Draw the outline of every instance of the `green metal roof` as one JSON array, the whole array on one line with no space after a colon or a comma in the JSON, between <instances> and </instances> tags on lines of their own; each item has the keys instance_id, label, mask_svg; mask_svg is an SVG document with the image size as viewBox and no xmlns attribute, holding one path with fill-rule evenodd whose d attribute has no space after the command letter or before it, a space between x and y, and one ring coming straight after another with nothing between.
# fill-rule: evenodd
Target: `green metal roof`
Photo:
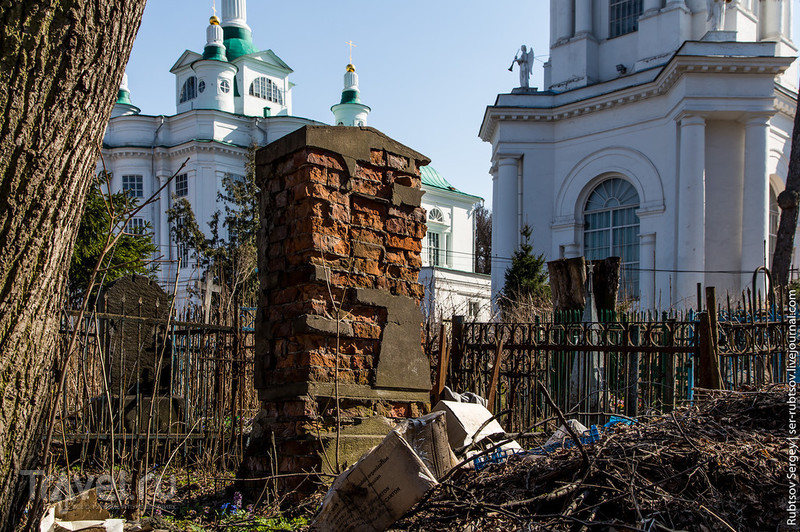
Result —
<instances>
[{"instance_id":1,"label":"green metal roof","mask_svg":"<svg viewBox=\"0 0 800 532\"><path fill-rule=\"evenodd\" d=\"M431 165L420 167L420 172L422 185L449 191L457 193L466 196L478 198L480 197L470 194L468 194L459 190L454 187L436 170Z\"/></svg>"},{"instance_id":2,"label":"green metal roof","mask_svg":"<svg viewBox=\"0 0 800 532\"><path fill-rule=\"evenodd\" d=\"M355 103L361 103L360 101L359 90L343 90L340 104Z\"/></svg>"},{"instance_id":3,"label":"green metal roof","mask_svg":"<svg viewBox=\"0 0 800 532\"><path fill-rule=\"evenodd\" d=\"M234 27L223 27L224 39L224 43L228 60L232 61L236 58L258 52L257 48L253 45L252 33L249 29Z\"/></svg>"},{"instance_id":4,"label":"green metal roof","mask_svg":"<svg viewBox=\"0 0 800 532\"><path fill-rule=\"evenodd\" d=\"M130 93L128 90L120 89L118 91L118 95L116 103L123 104L132 105L132 101L130 99Z\"/></svg>"},{"instance_id":5,"label":"green metal roof","mask_svg":"<svg viewBox=\"0 0 800 532\"><path fill-rule=\"evenodd\" d=\"M422 184L433 187L453 191L459 191L454 187L438 172L431 165L421 167L420 171Z\"/></svg>"}]
</instances>

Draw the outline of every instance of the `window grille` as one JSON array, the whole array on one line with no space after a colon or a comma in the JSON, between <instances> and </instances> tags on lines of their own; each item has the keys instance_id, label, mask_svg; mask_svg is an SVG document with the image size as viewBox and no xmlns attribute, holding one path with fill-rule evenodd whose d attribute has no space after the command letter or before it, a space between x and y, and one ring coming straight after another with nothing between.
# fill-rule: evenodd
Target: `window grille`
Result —
<instances>
[{"instance_id":1,"label":"window grille","mask_svg":"<svg viewBox=\"0 0 800 532\"><path fill-rule=\"evenodd\" d=\"M181 104L197 97L197 79L195 76L191 76L185 81L181 91L179 100Z\"/></svg>"},{"instance_id":2,"label":"window grille","mask_svg":"<svg viewBox=\"0 0 800 532\"><path fill-rule=\"evenodd\" d=\"M188 194L188 174L184 173L176 176L175 181L175 195L178 197L186 197Z\"/></svg>"},{"instance_id":3,"label":"window grille","mask_svg":"<svg viewBox=\"0 0 800 532\"><path fill-rule=\"evenodd\" d=\"M643 4L643 0L610 0L609 7L609 38L613 38L639 30L638 29L638 20L642 12Z\"/></svg>"},{"instance_id":4,"label":"window grille","mask_svg":"<svg viewBox=\"0 0 800 532\"><path fill-rule=\"evenodd\" d=\"M277 103L283 106L283 96L282 92L274 82L266 77L259 77L252 82L249 89L249 94L252 96Z\"/></svg>"},{"instance_id":5,"label":"window grille","mask_svg":"<svg viewBox=\"0 0 800 532\"><path fill-rule=\"evenodd\" d=\"M621 281L620 286L622 298L636 298L639 294L639 219L635 212L639 205L639 197L634 187L628 182L619 178L613 178L600 183L589 196L584 209L584 254L587 260L599 260L614 256L621 257Z\"/></svg>"},{"instance_id":6,"label":"window grille","mask_svg":"<svg viewBox=\"0 0 800 532\"><path fill-rule=\"evenodd\" d=\"M143 176L139 175L122 175L122 189L130 198L143 198L144 194L143 187Z\"/></svg>"}]
</instances>

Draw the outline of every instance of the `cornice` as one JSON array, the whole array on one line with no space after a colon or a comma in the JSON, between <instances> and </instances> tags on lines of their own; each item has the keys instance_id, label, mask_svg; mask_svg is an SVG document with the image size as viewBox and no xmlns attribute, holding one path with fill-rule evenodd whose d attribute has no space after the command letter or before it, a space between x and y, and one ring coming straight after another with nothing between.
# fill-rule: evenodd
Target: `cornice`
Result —
<instances>
[{"instance_id":1,"label":"cornice","mask_svg":"<svg viewBox=\"0 0 800 532\"><path fill-rule=\"evenodd\" d=\"M489 142L496 132L497 124L502 121L554 122L606 109L618 108L636 102L667 94L682 76L696 74L726 74L776 76L785 71L795 58L778 57L674 56L672 60L663 67L654 80L600 94L590 95L583 99L549 107L488 106L479 135L482 140ZM568 93L551 94L541 93L530 98L548 98L555 99ZM589 89L602 90L603 83L574 90L583 91ZM784 107L791 106L791 102L786 102Z\"/></svg>"},{"instance_id":2,"label":"cornice","mask_svg":"<svg viewBox=\"0 0 800 532\"><path fill-rule=\"evenodd\" d=\"M240 156L247 154L247 148L233 145L224 144L217 141L196 139L174 146L139 147L123 146L119 147L103 146L102 153L105 158L111 160L118 160L136 158L147 158L164 159L192 154L207 153Z\"/></svg>"}]
</instances>

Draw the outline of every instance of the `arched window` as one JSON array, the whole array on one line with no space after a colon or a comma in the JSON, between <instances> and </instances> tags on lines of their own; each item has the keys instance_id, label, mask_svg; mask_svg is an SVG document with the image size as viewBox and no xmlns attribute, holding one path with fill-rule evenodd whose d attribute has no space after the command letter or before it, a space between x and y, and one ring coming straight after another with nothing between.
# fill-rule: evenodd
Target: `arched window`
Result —
<instances>
[{"instance_id":1,"label":"arched window","mask_svg":"<svg viewBox=\"0 0 800 532\"><path fill-rule=\"evenodd\" d=\"M613 178L602 182L593 190L586 202L584 210L584 254L587 260L598 260L613 256L620 256L622 264L620 294L622 298L639 297L639 219L635 212L639 205L639 197L634 187L628 182L619 178Z\"/></svg>"},{"instance_id":2,"label":"arched window","mask_svg":"<svg viewBox=\"0 0 800 532\"><path fill-rule=\"evenodd\" d=\"M180 95L179 102L182 103L193 99L197 97L197 79L195 76L191 76L185 81L181 90Z\"/></svg>"},{"instance_id":3,"label":"arched window","mask_svg":"<svg viewBox=\"0 0 800 532\"><path fill-rule=\"evenodd\" d=\"M433 207L428 214L428 221L435 222L444 223L444 216L442 212L438 207Z\"/></svg>"},{"instance_id":4,"label":"arched window","mask_svg":"<svg viewBox=\"0 0 800 532\"><path fill-rule=\"evenodd\" d=\"M777 240L777 236L780 219L780 210L777 201L777 197L774 189L770 186L769 201L769 248L768 263L771 264L771 260L774 255Z\"/></svg>"},{"instance_id":5,"label":"arched window","mask_svg":"<svg viewBox=\"0 0 800 532\"><path fill-rule=\"evenodd\" d=\"M273 81L265 77L259 77L252 82L249 89L249 95L277 103L283 106L283 96L281 91Z\"/></svg>"}]
</instances>

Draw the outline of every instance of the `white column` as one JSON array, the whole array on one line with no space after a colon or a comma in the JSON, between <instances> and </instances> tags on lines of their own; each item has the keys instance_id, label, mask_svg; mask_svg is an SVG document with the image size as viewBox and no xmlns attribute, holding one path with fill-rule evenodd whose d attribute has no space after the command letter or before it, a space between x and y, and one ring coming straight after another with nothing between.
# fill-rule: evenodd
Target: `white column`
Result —
<instances>
[{"instance_id":1,"label":"white column","mask_svg":"<svg viewBox=\"0 0 800 532\"><path fill-rule=\"evenodd\" d=\"M575 7L575 35L587 35L593 33L592 4L592 0L576 0Z\"/></svg>"},{"instance_id":2,"label":"white column","mask_svg":"<svg viewBox=\"0 0 800 532\"><path fill-rule=\"evenodd\" d=\"M158 229L157 254L162 256L162 260L170 260L174 256L171 243L167 211L170 207L170 186L166 186L160 191L158 201L155 203L157 215L154 221L154 230ZM161 263L161 272L162 282L165 284L170 281L169 269L168 263ZM170 176L166 175L157 175L158 187L162 186Z\"/></svg>"},{"instance_id":3,"label":"white column","mask_svg":"<svg viewBox=\"0 0 800 532\"><path fill-rule=\"evenodd\" d=\"M246 21L246 0L223 0L222 5L222 26L233 26L245 28L248 28Z\"/></svg>"},{"instance_id":4,"label":"white column","mask_svg":"<svg viewBox=\"0 0 800 532\"><path fill-rule=\"evenodd\" d=\"M759 15L760 36L761 40L778 41L781 36L781 28L782 8L783 0L761 0L761 9Z\"/></svg>"},{"instance_id":5,"label":"white column","mask_svg":"<svg viewBox=\"0 0 800 532\"><path fill-rule=\"evenodd\" d=\"M662 6L662 0L644 0L643 7L643 14L651 14L657 12Z\"/></svg>"},{"instance_id":6,"label":"white column","mask_svg":"<svg viewBox=\"0 0 800 532\"><path fill-rule=\"evenodd\" d=\"M656 296L655 269L656 267L655 254L656 233L639 234L639 266L640 270L639 274L640 310L647 310L654 309L656 304Z\"/></svg>"},{"instance_id":7,"label":"white column","mask_svg":"<svg viewBox=\"0 0 800 532\"><path fill-rule=\"evenodd\" d=\"M744 175L742 225L742 255L741 268L743 272L743 286L752 281L752 271L764 264L764 242L769 240L769 178L767 173L769 118L764 116L752 116L745 123Z\"/></svg>"},{"instance_id":8,"label":"white column","mask_svg":"<svg viewBox=\"0 0 800 532\"><path fill-rule=\"evenodd\" d=\"M518 159L514 157L503 157L498 160L493 182L492 235L492 292L493 298L503 288L505 271L510 265L510 259L518 247L519 237L517 206Z\"/></svg>"},{"instance_id":9,"label":"white column","mask_svg":"<svg viewBox=\"0 0 800 532\"><path fill-rule=\"evenodd\" d=\"M677 242L676 269L685 273L676 273L674 302L681 306L694 304L696 297L696 283L704 281L705 257L705 117L688 114L680 118L680 161L679 168Z\"/></svg>"},{"instance_id":10,"label":"white column","mask_svg":"<svg viewBox=\"0 0 800 532\"><path fill-rule=\"evenodd\" d=\"M573 12L574 10L574 0L557 0L556 21L556 31L557 41L569 39L573 36L574 24Z\"/></svg>"}]
</instances>

